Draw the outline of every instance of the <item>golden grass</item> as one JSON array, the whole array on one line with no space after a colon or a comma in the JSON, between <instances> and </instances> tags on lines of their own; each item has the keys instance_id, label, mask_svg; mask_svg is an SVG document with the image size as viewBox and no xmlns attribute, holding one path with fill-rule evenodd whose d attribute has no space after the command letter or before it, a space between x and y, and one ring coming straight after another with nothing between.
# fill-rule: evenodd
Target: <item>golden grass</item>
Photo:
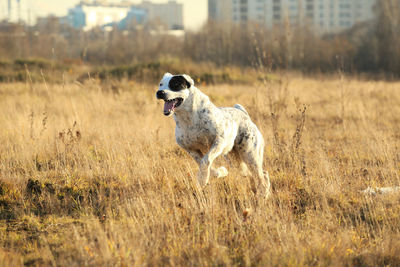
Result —
<instances>
[{"instance_id":1,"label":"golden grass","mask_svg":"<svg viewBox=\"0 0 400 267\"><path fill-rule=\"evenodd\" d=\"M33 90L24 84L2 84L0 90L0 266L30 265L113 266L151 265L195 265L330 266L349 265L353 266L400 265L400 198L399 194L364 196L359 192L369 186L394 186L400 184L400 83L395 83L326 78L311 79L294 76L255 86L232 85L200 86L218 106L231 106L237 103L244 104L266 139L265 168L270 173L273 190L269 201L258 200L251 190L248 179L241 177L235 167L228 167L230 174L226 178L214 180L201 192L194 187L198 165L175 144L173 119L162 116L162 104L155 99L156 86L132 83L116 83L111 87L92 80L83 85L77 84L55 85L33 84Z\"/></svg>"}]
</instances>

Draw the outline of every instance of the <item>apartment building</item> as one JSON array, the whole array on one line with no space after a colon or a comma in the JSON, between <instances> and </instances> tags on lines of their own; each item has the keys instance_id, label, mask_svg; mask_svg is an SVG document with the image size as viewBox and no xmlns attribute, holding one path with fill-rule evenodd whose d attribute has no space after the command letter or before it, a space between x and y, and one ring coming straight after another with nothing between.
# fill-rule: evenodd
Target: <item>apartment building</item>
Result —
<instances>
[{"instance_id":1,"label":"apartment building","mask_svg":"<svg viewBox=\"0 0 400 267\"><path fill-rule=\"evenodd\" d=\"M183 21L183 5L172 0L165 3L154 3L147 1L143 1L141 4L137 5L147 11L149 19L157 19L161 21L166 24L167 28L173 30L181 30L184 28Z\"/></svg>"},{"instance_id":2,"label":"apartment building","mask_svg":"<svg viewBox=\"0 0 400 267\"><path fill-rule=\"evenodd\" d=\"M166 26L166 30L170 30L183 29L183 11L182 4L170 0L169 2L161 4L145 1L138 5L134 5L126 0L119 3L110 3L104 0L102 1L98 0L96 1L82 1L73 8L69 9L67 17L69 24L76 28L81 28L85 30L89 30L94 28L112 24L125 25L129 24L129 21L133 21L139 24L142 24L147 21L156 20Z\"/></svg>"},{"instance_id":3,"label":"apartment building","mask_svg":"<svg viewBox=\"0 0 400 267\"><path fill-rule=\"evenodd\" d=\"M30 14L29 16L28 4L28 0L2 0L4 1L0 1L0 20L6 20L9 22L28 22Z\"/></svg>"},{"instance_id":4,"label":"apartment building","mask_svg":"<svg viewBox=\"0 0 400 267\"><path fill-rule=\"evenodd\" d=\"M293 26L298 25L306 25L314 27L319 33L338 32L351 27L357 23L373 19L374 14L373 10L376 0L209 0L209 18L213 20L231 23L244 24L251 22L271 27L278 25L288 24Z\"/></svg>"},{"instance_id":5,"label":"apartment building","mask_svg":"<svg viewBox=\"0 0 400 267\"><path fill-rule=\"evenodd\" d=\"M96 2L86 2L82 1L77 5L73 8L69 9L67 18L70 24L74 27L78 28L82 28L85 30L89 30L95 27L100 26L106 25L112 23L116 23L122 20L127 16L130 9L130 6L126 4L111 4Z\"/></svg>"}]
</instances>

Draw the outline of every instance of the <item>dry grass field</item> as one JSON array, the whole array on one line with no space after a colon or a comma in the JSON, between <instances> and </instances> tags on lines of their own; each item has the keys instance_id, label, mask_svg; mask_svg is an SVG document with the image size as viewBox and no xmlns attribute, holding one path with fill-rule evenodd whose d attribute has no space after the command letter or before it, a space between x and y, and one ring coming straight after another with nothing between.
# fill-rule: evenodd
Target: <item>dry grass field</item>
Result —
<instances>
[{"instance_id":1,"label":"dry grass field","mask_svg":"<svg viewBox=\"0 0 400 267\"><path fill-rule=\"evenodd\" d=\"M129 82L102 84L92 79L84 83L50 84L0 84L0 266L133 266L138 265L231 266L400 266L400 193L365 195L360 192L368 187L400 186L400 83L329 77L305 78L293 74L278 76L268 82L251 85L198 85L218 106L233 106L236 102L244 105L262 132L266 141L264 165L271 175L272 196L267 200L257 198L252 192L248 178L242 178L233 161L228 177L213 180L201 191L195 185L197 165L174 141L174 120L162 115L163 104L155 99L156 86Z\"/></svg>"}]
</instances>

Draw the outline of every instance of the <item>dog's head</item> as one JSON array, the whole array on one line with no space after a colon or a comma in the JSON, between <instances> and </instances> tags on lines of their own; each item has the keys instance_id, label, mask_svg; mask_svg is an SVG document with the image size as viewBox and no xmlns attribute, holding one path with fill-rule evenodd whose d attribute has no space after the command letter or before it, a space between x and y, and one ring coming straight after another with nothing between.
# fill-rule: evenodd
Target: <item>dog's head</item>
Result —
<instances>
[{"instance_id":1,"label":"dog's head","mask_svg":"<svg viewBox=\"0 0 400 267\"><path fill-rule=\"evenodd\" d=\"M161 99L165 101L164 106L164 115L168 116L172 115L175 111L177 109L182 105L189 96L191 87L194 86L194 82L192 78L186 74L178 75L173 75L169 73L165 73L159 85L159 88L156 94L157 99Z\"/></svg>"}]
</instances>

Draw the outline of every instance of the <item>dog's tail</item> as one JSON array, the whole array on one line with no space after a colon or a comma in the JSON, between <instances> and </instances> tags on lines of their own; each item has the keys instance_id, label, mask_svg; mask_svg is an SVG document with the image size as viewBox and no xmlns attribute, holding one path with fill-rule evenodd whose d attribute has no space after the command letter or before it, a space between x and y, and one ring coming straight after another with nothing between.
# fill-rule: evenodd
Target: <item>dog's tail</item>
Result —
<instances>
[{"instance_id":1,"label":"dog's tail","mask_svg":"<svg viewBox=\"0 0 400 267\"><path fill-rule=\"evenodd\" d=\"M246 110L243 106L239 104L235 104L234 107L235 108L240 110L246 114L248 116L249 116L248 112Z\"/></svg>"}]
</instances>

